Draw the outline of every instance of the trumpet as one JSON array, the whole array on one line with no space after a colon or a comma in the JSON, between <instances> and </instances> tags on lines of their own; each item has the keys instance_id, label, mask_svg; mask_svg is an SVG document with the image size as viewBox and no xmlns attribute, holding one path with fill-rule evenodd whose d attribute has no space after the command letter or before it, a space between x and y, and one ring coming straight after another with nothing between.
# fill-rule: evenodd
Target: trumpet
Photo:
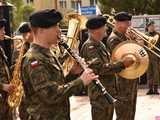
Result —
<instances>
[{"instance_id":1,"label":"trumpet","mask_svg":"<svg viewBox=\"0 0 160 120\"><path fill-rule=\"evenodd\" d=\"M156 56L160 58L160 54L159 54L153 50L152 50L153 48L159 52L160 52L160 49L157 47L156 46L157 41L158 43L159 35L155 35L154 37L150 37L146 35L138 30L132 27L129 27L127 30L126 35L130 40L134 40L129 36L133 35L135 38L136 36L135 41L139 42L138 41L139 39L142 40L148 44L148 46L144 44L143 45L144 48L148 50L152 53L156 55ZM112 28L114 28L115 24L115 20L114 20L113 16L108 15L107 24Z\"/></svg>"},{"instance_id":2,"label":"trumpet","mask_svg":"<svg viewBox=\"0 0 160 120\"><path fill-rule=\"evenodd\" d=\"M160 49L157 47L156 46L157 41L158 43L159 35L155 35L154 37L150 37L141 32L136 29L132 27L129 27L126 33L126 34L129 38L130 34L134 35L137 39L135 39L138 43L138 39L142 40L147 43L148 43L148 46L144 44L143 43L143 47L150 51L150 52L154 54L158 57L160 58L160 54L159 54L153 50L152 51L153 48L159 52L160 52Z\"/></svg>"}]
</instances>

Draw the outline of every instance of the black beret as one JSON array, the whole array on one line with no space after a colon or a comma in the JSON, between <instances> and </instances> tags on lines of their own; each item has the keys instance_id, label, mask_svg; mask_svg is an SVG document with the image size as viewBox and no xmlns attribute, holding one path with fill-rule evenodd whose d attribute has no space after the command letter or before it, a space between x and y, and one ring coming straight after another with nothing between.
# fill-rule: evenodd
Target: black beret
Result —
<instances>
[{"instance_id":1,"label":"black beret","mask_svg":"<svg viewBox=\"0 0 160 120\"><path fill-rule=\"evenodd\" d=\"M114 19L117 21L131 21L132 17L132 15L127 12L120 12L118 13L114 16Z\"/></svg>"},{"instance_id":2,"label":"black beret","mask_svg":"<svg viewBox=\"0 0 160 120\"><path fill-rule=\"evenodd\" d=\"M0 19L0 27L1 29L4 25L5 27L6 21L3 17L3 19Z\"/></svg>"},{"instance_id":3,"label":"black beret","mask_svg":"<svg viewBox=\"0 0 160 120\"><path fill-rule=\"evenodd\" d=\"M89 19L88 20L86 24L86 27L89 29L96 29L101 27L105 25L106 23L106 18L102 16L95 16L97 17L93 17Z\"/></svg>"},{"instance_id":4,"label":"black beret","mask_svg":"<svg viewBox=\"0 0 160 120\"><path fill-rule=\"evenodd\" d=\"M21 23L18 29L19 32L22 33L30 32L31 30L31 29L28 22L24 22L22 23Z\"/></svg>"},{"instance_id":5,"label":"black beret","mask_svg":"<svg viewBox=\"0 0 160 120\"><path fill-rule=\"evenodd\" d=\"M60 12L59 12L54 9L47 9L43 10L36 12L31 15L29 19L31 24L31 26L35 27L48 28L54 25L55 25L62 20L62 16Z\"/></svg>"},{"instance_id":6,"label":"black beret","mask_svg":"<svg viewBox=\"0 0 160 120\"><path fill-rule=\"evenodd\" d=\"M150 21L147 23L147 27L150 27L148 26L152 25L156 23L154 21Z\"/></svg>"}]
</instances>

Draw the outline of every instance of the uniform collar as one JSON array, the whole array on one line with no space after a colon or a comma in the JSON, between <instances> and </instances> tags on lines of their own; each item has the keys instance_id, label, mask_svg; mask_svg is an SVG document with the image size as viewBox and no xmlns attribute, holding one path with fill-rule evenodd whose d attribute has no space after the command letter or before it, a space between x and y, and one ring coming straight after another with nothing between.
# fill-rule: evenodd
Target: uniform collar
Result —
<instances>
[{"instance_id":1,"label":"uniform collar","mask_svg":"<svg viewBox=\"0 0 160 120\"><path fill-rule=\"evenodd\" d=\"M126 37L124 33L121 33L114 29L113 32L119 37L123 39L126 39Z\"/></svg>"},{"instance_id":2,"label":"uniform collar","mask_svg":"<svg viewBox=\"0 0 160 120\"><path fill-rule=\"evenodd\" d=\"M39 52L40 53L41 53L48 56L53 56L50 51L50 48L45 48L37 44L33 43L32 45L31 43L31 48Z\"/></svg>"},{"instance_id":3,"label":"uniform collar","mask_svg":"<svg viewBox=\"0 0 160 120\"><path fill-rule=\"evenodd\" d=\"M156 33L156 31L152 31L154 32L149 32L150 35L155 35Z\"/></svg>"},{"instance_id":4,"label":"uniform collar","mask_svg":"<svg viewBox=\"0 0 160 120\"><path fill-rule=\"evenodd\" d=\"M99 46L101 41L98 41L94 40L94 38L90 36L89 37L90 42L94 43L93 44L98 46L98 44Z\"/></svg>"}]
</instances>

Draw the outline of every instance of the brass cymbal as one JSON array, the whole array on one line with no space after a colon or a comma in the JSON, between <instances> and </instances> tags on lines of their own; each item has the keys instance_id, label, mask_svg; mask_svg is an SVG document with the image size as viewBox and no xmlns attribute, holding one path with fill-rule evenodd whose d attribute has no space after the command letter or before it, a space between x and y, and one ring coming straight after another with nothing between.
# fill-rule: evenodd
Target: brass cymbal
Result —
<instances>
[{"instance_id":1,"label":"brass cymbal","mask_svg":"<svg viewBox=\"0 0 160 120\"><path fill-rule=\"evenodd\" d=\"M128 79L135 79L139 77L145 73L147 71L149 63L149 57L145 49L141 46L136 43L136 42L129 40L130 41L125 41L121 43L113 50L112 55L112 61L114 62L122 60L125 57L130 57L135 61L132 65L127 68L126 68L119 73L118 74L122 77Z\"/></svg>"}]
</instances>

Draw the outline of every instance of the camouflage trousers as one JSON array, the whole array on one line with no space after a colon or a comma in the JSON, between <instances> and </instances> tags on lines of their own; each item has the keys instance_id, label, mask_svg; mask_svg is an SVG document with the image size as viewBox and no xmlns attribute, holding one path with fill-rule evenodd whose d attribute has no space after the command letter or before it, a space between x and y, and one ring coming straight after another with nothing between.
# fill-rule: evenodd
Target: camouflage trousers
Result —
<instances>
[{"instance_id":1,"label":"camouflage trousers","mask_svg":"<svg viewBox=\"0 0 160 120\"><path fill-rule=\"evenodd\" d=\"M96 100L98 101L93 101L91 102L91 106L92 120L112 120L113 117L114 107L113 105L108 103L107 105L104 97L100 97Z\"/></svg>"},{"instance_id":2,"label":"camouflage trousers","mask_svg":"<svg viewBox=\"0 0 160 120\"><path fill-rule=\"evenodd\" d=\"M137 94L137 90L138 80L128 80L121 78L118 81L118 93L117 97L118 101L115 105L116 116L117 116L116 120L134 120L136 109Z\"/></svg>"},{"instance_id":3,"label":"camouflage trousers","mask_svg":"<svg viewBox=\"0 0 160 120\"><path fill-rule=\"evenodd\" d=\"M160 79L160 76L159 71L160 73L159 62L159 58L154 55L150 55L150 59L151 58L149 63L149 67L147 72L147 76L148 84L150 88L156 85L157 87Z\"/></svg>"},{"instance_id":4,"label":"camouflage trousers","mask_svg":"<svg viewBox=\"0 0 160 120\"><path fill-rule=\"evenodd\" d=\"M27 111L27 104L24 102L23 98L19 107L19 115L21 119L22 120L28 120L29 116L28 112Z\"/></svg>"},{"instance_id":5,"label":"camouflage trousers","mask_svg":"<svg viewBox=\"0 0 160 120\"><path fill-rule=\"evenodd\" d=\"M89 94L90 98L91 110L92 116L92 120L112 120L113 118L114 109L114 105L113 104L109 104L108 102L103 95L98 92L94 91L90 96ZM108 85L106 86L105 86L107 91L114 97L116 93L115 86L116 85Z\"/></svg>"},{"instance_id":6,"label":"camouflage trousers","mask_svg":"<svg viewBox=\"0 0 160 120\"><path fill-rule=\"evenodd\" d=\"M0 97L0 120L13 120L12 117L12 110L10 109L6 100L4 102L4 99Z\"/></svg>"}]
</instances>

